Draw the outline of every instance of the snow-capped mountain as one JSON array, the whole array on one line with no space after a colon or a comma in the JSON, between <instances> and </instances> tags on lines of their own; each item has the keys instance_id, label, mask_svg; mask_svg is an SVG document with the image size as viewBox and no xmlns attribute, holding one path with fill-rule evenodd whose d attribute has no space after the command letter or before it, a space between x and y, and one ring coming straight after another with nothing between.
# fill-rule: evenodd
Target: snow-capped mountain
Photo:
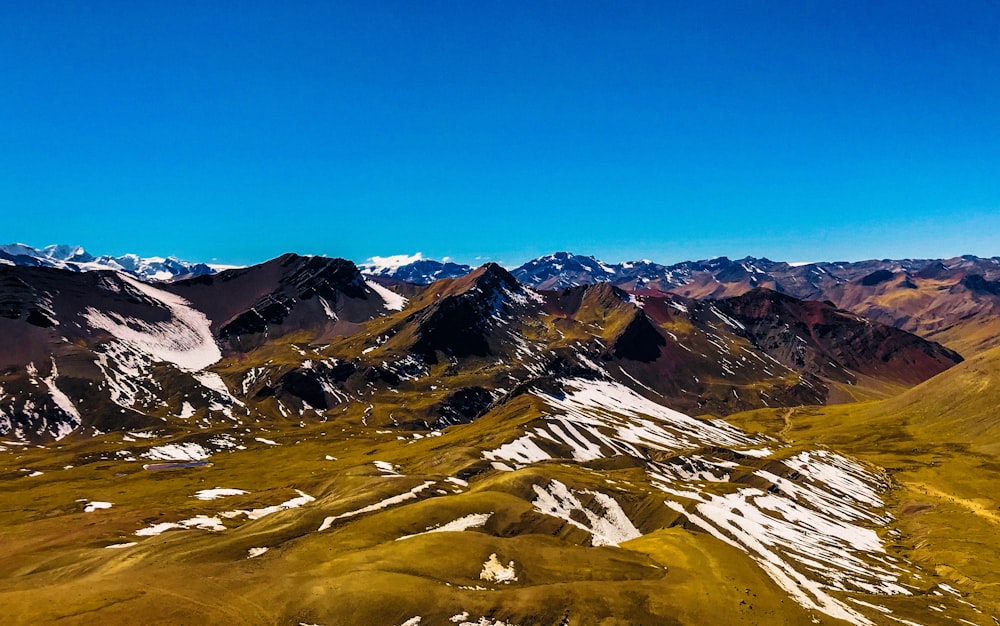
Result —
<instances>
[{"instance_id":1,"label":"snow-capped mountain","mask_svg":"<svg viewBox=\"0 0 1000 626\"><path fill-rule=\"evenodd\" d=\"M127 254L116 257L108 255L95 257L80 246L55 244L39 249L24 244L17 243L6 245L0 245L0 263L29 266L52 267L74 271L112 270L127 273L144 280L161 282L183 277L191 277L215 273L217 269L203 263L191 263L171 257L152 257L144 258L134 254Z\"/></svg>"},{"instance_id":2,"label":"snow-capped mountain","mask_svg":"<svg viewBox=\"0 0 1000 626\"><path fill-rule=\"evenodd\" d=\"M653 288L667 291L689 284L700 274L707 274L721 282L731 282L748 278L750 287L756 287L776 266L787 267L786 263L776 263L767 259L757 259L750 257L734 261L726 257L695 261L686 261L668 266L648 260L634 260L611 264L595 258L566 252L559 252L531 260L511 272L522 282L536 288L556 288L605 282L629 289Z\"/></svg>"},{"instance_id":3,"label":"snow-capped mountain","mask_svg":"<svg viewBox=\"0 0 1000 626\"><path fill-rule=\"evenodd\" d=\"M425 285L444 278L455 278L464 276L474 269L467 265L454 263L448 260L440 261L423 258L422 253L418 252L413 255L397 255L386 257L374 256L369 259L367 263L359 264L359 268L364 274L381 278L390 278L414 284Z\"/></svg>"},{"instance_id":4,"label":"snow-capped mountain","mask_svg":"<svg viewBox=\"0 0 1000 626\"><path fill-rule=\"evenodd\" d=\"M600 282L614 282L620 268L609 265L590 256L577 255L567 252L558 252L529 261L511 272L520 282L534 287L546 289L556 289Z\"/></svg>"}]
</instances>

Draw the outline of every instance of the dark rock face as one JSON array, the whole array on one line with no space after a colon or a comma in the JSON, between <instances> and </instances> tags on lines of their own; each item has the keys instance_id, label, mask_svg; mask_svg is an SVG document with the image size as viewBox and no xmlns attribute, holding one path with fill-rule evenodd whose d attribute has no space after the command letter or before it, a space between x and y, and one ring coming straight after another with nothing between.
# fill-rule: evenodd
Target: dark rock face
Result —
<instances>
[{"instance_id":1,"label":"dark rock face","mask_svg":"<svg viewBox=\"0 0 1000 626\"><path fill-rule=\"evenodd\" d=\"M417 340L411 350L429 363L437 363L436 351L440 351L451 357L462 358L473 356L482 357L493 354L488 339L495 317L509 313L516 307L510 297L522 289L516 279L500 266L491 263L477 270L462 280L469 281L460 292L444 297L418 316Z\"/></svg>"},{"instance_id":2,"label":"dark rock face","mask_svg":"<svg viewBox=\"0 0 1000 626\"><path fill-rule=\"evenodd\" d=\"M297 297L306 300L318 295L328 299L335 299L341 293L347 297L363 299L367 297L363 280L358 269L353 262L343 259L332 259L324 257L304 257L290 256L282 265L292 270L287 279L283 280L283 284L290 286Z\"/></svg>"},{"instance_id":3,"label":"dark rock face","mask_svg":"<svg viewBox=\"0 0 1000 626\"><path fill-rule=\"evenodd\" d=\"M660 357L660 348L666 344L666 340L656 329L644 313L637 311L631 322L626 327L616 340L613 347L613 354L618 358L644 362L651 362Z\"/></svg>"},{"instance_id":4,"label":"dark rock face","mask_svg":"<svg viewBox=\"0 0 1000 626\"><path fill-rule=\"evenodd\" d=\"M970 291L995 295L1000 295L1000 280L988 280L980 274L968 274L962 281L962 285L969 289Z\"/></svg>"},{"instance_id":5,"label":"dark rock face","mask_svg":"<svg viewBox=\"0 0 1000 626\"><path fill-rule=\"evenodd\" d=\"M438 409L439 418L434 425L440 428L450 425L470 422L487 411L493 400L493 396L487 389L480 387L467 387L452 393L441 404Z\"/></svg>"},{"instance_id":6,"label":"dark rock face","mask_svg":"<svg viewBox=\"0 0 1000 626\"><path fill-rule=\"evenodd\" d=\"M921 268L916 274L917 277L923 279L934 279L944 277L948 275L951 271L940 261L934 261Z\"/></svg>"},{"instance_id":7,"label":"dark rock face","mask_svg":"<svg viewBox=\"0 0 1000 626\"><path fill-rule=\"evenodd\" d=\"M269 325L280 325L290 312L293 302L287 299L283 302L275 300L266 303L262 306L256 306L238 316L219 330L219 337L223 339L250 334L265 332Z\"/></svg>"},{"instance_id":8,"label":"dark rock face","mask_svg":"<svg viewBox=\"0 0 1000 626\"><path fill-rule=\"evenodd\" d=\"M12 320L24 320L33 325L43 328L49 328L55 324L41 309L46 296L19 275L18 271L8 266L0 266L0 317Z\"/></svg>"},{"instance_id":9,"label":"dark rock face","mask_svg":"<svg viewBox=\"0 0 1000 626\"><path fill-rule=\"evenodd\" d=\"M253 395L258 400L271 397L284 398L292 397L298 399L314 409L325 410L338 403L338 399L327 390L339 388L360 370L354 363L345 362L327 362L311 363L306 366L295 368L282 374L274 385L262 384ZM379 368L367 368L363 374L373 373L372 380L378 379Z\"/></svg>"},{"instance_id":10,"label":"dark rock face","mask_svg":"<svg viewBox=\"0 0 1000 626\"><path fill-rule=\"evenodd\" d=\"M431 364L436 362L435 351L441 351L448 355L460 358L471 356L484 356L491 354L484 327L484 308L483 303L474 298L454 297L442 301L420 325L418 340L413 346L413 352L420 355Z\"/></svg>"},{"instance_id":11,"label":"dark rock face","mask_svg":"<svg viewBox=\"0 0 1000 626\"><path fill-rule=\"evenodd\" d=\"M894 272L884 269L879 269L865 276L860 280L860 284L864 286L874 286L891 280L894 276Z\"/></svg>"},{"instance_id":12,"label":"dark rock face","mask_svg":"<svg viewBox=\"0 0 1000 626\"><path fill-rule=\"evenodd\" d=\"M799 300L765 289L756 289L741 296L718 301L719 308L745 325L748 338L787 365L836 380L848 382L853 378L852 371L909 384L916 384L962 361L962 357L953 351L890 326L872 322L820 302Z\"/></svg>"},{"instance_id":13,"label":"dark rock face","mask_svg":"<svg viewBox=\"0 0 1000 626\"><path fill-rule=\"evenodd\" d=\"M309 369L295 369L283 375L279 380L278 389L307 402L311 407L318 409L327 409L328 405L325 391L316 371Z\"/></svg>"},{"instance_id":14,"label":"dark rock face","mask_svg":"<svg viewBox=\"0 0 1000 626\"><path fill-rule=\"evenodd\" d=\"M739 264L731 263L718 270L715 276L717 281L724 283L737 283L750 278L752 274Z\"/></svg>"},{"instance_id":15,"label":"dark rock face","mask_svg":"<svg viewBox=\"0 0 1000 626\"><path fill-rule=\"evenodd\" d=\"M55 322L47 317L38 308L29 309L27 317L24 319L30 324L43 328L50 328L55 326Z\"/></svg>"}]
</instances>

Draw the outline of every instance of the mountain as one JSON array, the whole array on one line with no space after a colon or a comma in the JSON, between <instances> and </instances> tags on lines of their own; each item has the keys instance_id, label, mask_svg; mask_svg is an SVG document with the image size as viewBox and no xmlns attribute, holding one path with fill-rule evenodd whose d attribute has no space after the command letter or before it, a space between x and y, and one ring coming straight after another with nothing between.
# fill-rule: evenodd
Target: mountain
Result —
<instances>
[{"instance_id":1,"label":"mountain","mask_svg":"<svg viewBox=\"0 0 1000 626\"><path fill-rule=\"evenodd\" d=\"M471 272L473 268L467 265L454 263L449 261L442 262L429 259L424 259L419 252L412 256L402 255L387 257L372 257L368 263L358 265L360 270L368 276L393 279L411 284L426 285L440 279L461 277Z\"/></svg>"},{"instance_id":2,"label":"mountain","mask_svg":"<svg viewBox=\"0 0 1000 626\"><path fill-rule=\"evenodd\" d=\"M835 307L828 302L804 301L764 288L758 287L742 295L717 301L716 305L724 313L739 321L746 335L758 345L774 347L769 353L783 363L837 379L850 371L910 386L920 383L962 361L961 356L953 351L891 326L876 323Z\"/></svg>"},{"instance_id":3,"label":"mountain","mask_svg":"<svg viewBox=\"0 0 1000 626\"><path fill-rule=\"evenodd\" d=\"M747 257L733 261L726 257L664 265L645 260L610 264L589 256L560 252L534 259L510 271L522 284L538 289L554 289L605 282L630 291L651 289L697 299L716 299L737 296L759 287L807 300L828 300L841 308L944 344L968 357L1000 343L1000 259L970 256L925 260L914 259L847 262L790 263ZM420 258L411 265L407 257L392 257L397 263L380 265L378 276L427 285L436 275L419 268L435 262ZM472 269L458 265L442 275L461 276Z\"/></svg>"},{"instance_id":4,"label":"mountain","mask_svg":"<svg viewBox=\"0 0 1000 626\"><path fill-rule=\"evenodd\" d=\"M0 334L4 348L0 352L0 387L0 433L24 438L63 437L74 431L91 433L190 417L195 412L205 411L204 420L237 420L232 411L254 416L244 400L234 397L219 375L205 370L228 354L240 360L246 352L268 345L288 335L318 340L357 332L360 323L404 305L406 299L383 287L366 282L351 261L287 255L261 265L155 286L114 271L75 272L51 268L0 266Z\"/></svg>"},{"instance_id":5,"label":"mountain","mask_svg":"<svg viewBox=\"0 0 1000 626\"><path fill-rule=\"evenodd\" d=\"M38 249L22 244L0 245L0 263L34 267L53 267L78 272L108 270L120 271L144 280L167 281L182 277L196 276L214 273L216 269L204 263L190 263L171 257L164 258L158 257L142 258L132 253L116 257L106 255L95 257L79 246L53 245Z\"/></svg>"},{"instance_id":6,"label":"mountain","mask_svg":"<svg viewBox=\"0 0 1000 626\"><path fill-rule=\"evenodd\" d=\"M558 252L553 254L537 258L522 265L512 272L517 279L527 285L540 289L556 289L600 282L613 282L616 276L616 269L601 262L592 257L577 255L565 252Z\"/></svg>"},{"instance_id":7,"label":"mountain","mask_svg":"<svg viewBox=\"0 0 1000 626\"><path fill-rule=\"evenodd\" d=\"M828 300L838 307L944 344L963 354L970 355L1000 344L1000 289L1000 258L959 257L940 260L881 260L795 264L748 257L734 261L724 257L665 266L646 261L607 264L593 258L565 253L558 253L530 261L511 272L525 284L538 287L578 285L606 282L628 290L655 289L697 299L736 297L760 286L804 300Z\"/></svg>"},{"instance_id":8,"label":"mountain","mask_svg":"<svg viewBox=\"0 0 1000 626\"><path fill-rule=\"evenodd\" d=\"M494 263L422 286L365 274L349 260L287 254L258 265L152 285L120 272L0 265L0 531L6 543L0 593L10 623L381 623L482 625L642 623L857 624L979 622L998 609L990 473L996 462L987 417L995 373L989 352L968 360L937 344L825 302L798 298L761 286L727 297L696 299L648 287L626 290L607 282L535 289ZM746 267L714 261L711 270L735 280ZM985 276L971 287L989 294L991 277Z\"/></svg>"}]
</instances>

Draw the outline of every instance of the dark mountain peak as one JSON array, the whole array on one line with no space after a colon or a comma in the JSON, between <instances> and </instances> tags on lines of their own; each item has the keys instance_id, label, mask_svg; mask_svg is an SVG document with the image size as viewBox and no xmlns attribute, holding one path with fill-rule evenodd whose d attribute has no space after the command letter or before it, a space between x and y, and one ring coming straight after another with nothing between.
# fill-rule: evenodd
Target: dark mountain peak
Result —
<instances>
[{"instance_id":1,"label":"dark mountain peak","mask_svg":"<svg viewBox=\"0 0 1000 626\"><path fill-rule=\"evenodd\" d=\"M365 321L383 312L386 307L384 297L366 283L357 266L348 259L317 256L305 256L289 253L255 266L226 271L210 277L200 277L172 283L169 289L192 302L207 315L219 337L228 341L227 348L239 351L256 347L265 337L301 329L313 329L317 331L335 326L342 332L350 332L352 327L346 325Z\"/></svg>"},{"instance_id":2,"label":"dark mountain peak","mask_svg":"<svg viewBox=\"0 0 1000 626\"><path fill-rule=\"evenodd\" d=\"M516 292L522 289L521 285L511 273L496 263L490 262L474 270L462 280L471 287L477 287L485 292L490 293L502 290Z\"/></svg>"},{"instance_id":3,"label":"dark mountain peak","mask_svg":"<svg viewBox=\"0 0 1000 626\"><path fill-rule=\"evenodd\" d=\"M853 382L851 371L913 385L963 360L958 354L939 345L893 327L864 319L838 308L828 301L802 300L764 288L758 288L739 296L716 301L719 309L742 324L748 337L757 345L766 349L777 359L788 366L842 382Z\"/></svg>"},{"instance_id":4,"label":"dark mountain peak","mask_svg":"<svg viewBox=\"0 0 1000 626\"><path fill-rule=\"evenodd\" d=\"M892 280L895 275L894 272L887 269L880 269L866 275L859 280L859 283L863 286L874 286Z\"/></svg>"},{"instance_id":5,"label":"dark mountain peak","mask_svg":"<svg viewBox=\"0 0 1000 626\"><path fill-rule=\"evenodd\" d=\"M591 293L602 299L611 299L625 301L629 301L629 294L624 290L607 282L601 282L585 286L584 289L589 293Z\"/></svg>"},{"instance_id":6,"label":"dark mountain peak","mask_svg":"<svg viewBox=\"0 0 1000 626\"><path fill-rule=\"evenodd\" d=\"M994 280L988 280L983 276L979 274L967 274L960 283L971 291L981 293L986 293L994 295L1000 295L1000 281Z\"/></svg>"},{"instance_id":7,"label":"dark mountain peak","mask_svg":"<svg viewBox=\"0 0 1000 626\"><path fill-rule=\"evenodd\" d=\"M341 258L331 258L318 256L306 257L294 256L283 261L283 265L292 270L282 282L294 286L300 299L308 299L317 294L326 297L336 297L335 292L339 291L352 298L366 298L364 280L358 268L352 261Z\"/></svg>"},{"instance_id":8,"label":"dark mountain peak","mask_svg":"<svg viewBox=\"0 0 1000 626\"><path fill-rule=\"evenodd\" d=\"M559 289L576 285L615 280L622 266L609 265L591 256L586 256L565 252L559 252L534 259L513 270L512 274L525 284L543 289Z\"/></svg>"},{"instance_id":9,"label":"dark mountain peak","mask_svg":"<svg viewBox=\"0 0 1000 626\"><path fill-rule=\"evenodd\" d=\"M949 268L941 261L931 261L916 273L916 277L923 279L935 279L942 278L948 275L950 272Z\"/></svg>"},{"instance_id":10,"label":"dark mountain peak","mask_svg":"<svg viewBox=\"0 0 1000 626\"><path fill-rule=\"evenodd\" d=\"M554 307L550 312L556 313L560 315L575 316L582 310L599 311L608 311L625 306L631 299L629 293L607 282L601 282L592 284L569 287L557 291L553 300Z\"/></svg>"},{"instance_id":11,"label":"dark mountain peak","mask_svg":"<svg viewBox=\"0 0 1000 626\"><path fill-rule=\"evenodd\" d=\"M660 356L662 347L666 345L666 340L642 309L636 309L631 319L622 331L615 339L612 346L613 355L618 358L647 363L657 360Z\"/></svg>"},{"instance_id":12,"label":"dark mountain peak","mask_svg":"<svg viewBox=\"0 0 1000 626\"><path fill-rule=\"evenodd\" d=\"M445 286L440 298L414 316L417 326L414 333L417 339L410 350L430 363L437 362L437 352L456 358L493 355L512 330L508 325L529 310L531 305L541 305L541 297L520 284L507 270L495 263L488 263Z\"/></svg>"}]
</instances>

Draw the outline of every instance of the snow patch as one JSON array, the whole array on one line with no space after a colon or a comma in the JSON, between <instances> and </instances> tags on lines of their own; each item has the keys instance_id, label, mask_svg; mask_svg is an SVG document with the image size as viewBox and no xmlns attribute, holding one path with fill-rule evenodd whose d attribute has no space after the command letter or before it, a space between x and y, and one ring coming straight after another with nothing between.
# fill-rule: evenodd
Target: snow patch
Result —
<instances>
[{"instance_id":1,"label":"snow patch","mask_svg":"<svg viewBox=\"0 0 1000 626\"><path fill-rule=\"evenodd\" d=\"M493 513L480 513L467 515L437 527L429 528L423 532L399 537L397 541L419 536L435 533L446 532L462 532L472 528L481 528L492 517Z\"/></svg>"},{"instance_id":2,"label":"snow patch","mask_svg":"<svg viewBox=\"0 0 1000 626\"><path fill-rule=\"evenodd\" d=\"M209 450L198 444L191 442L168 444L151 448L140 456L151 460L168 461L193 461L202 460L210 458L212 454Z\"/></svg>"},{"instance_id":3,"label":"snow patch","mask_svg":"<svg viewBox=\"0 0 1000 626\"><path fill-rule=\"evenodd\" d=\"M67 395L58 388L55 381L58 376L58 372L55 360L56 359L52 358L50 375L41 381L45 383L49 390L49 394L53 401L69 418L69 422L60 422L55 424L55 430L51 432L57 441L69 434L79 427L82 422L81 416L77 409Z\"/></svg>"},{"instance_id":4,"label":"snow patch","mask_svg":"<svg viewBox=\"0 0 1000 626\"><path fill-rule=\"evenodd\" d=\"M385 309L396 311L400 311L404 308L408 301L406 298L375 282L366 280L365 284L377 294L383 300Z\"/></svg>"},{"instance_id":5,"label":"snow patch","mask_svg":"<svg viewBox=\"0 0 1000 626\"><path fill-rule=\"evenodd\" d=\"M243 516L250 520L256 520L266 516L280 511L298 508L315 500L315 498L301 491L296 489L298 496L282 503L257 509L228 511L220 514L228 519Z\"/></svg>"},{"instance_id":6,"label":"snow patch","mask_svg":"<svg viewBox=\"0 0 1000 626\"><path fill-rule=\"evenodd\" d=\"M425 481L424 483L415 487L409 491L386 499L371 505L352 511L347 512L334 516L330 516L325 518L317 531L320 532L329 529L335 521L375 511L416 498L418 494L436 483L433 481Z\"/></svg>"},{"instance_id":7,"label":"snow patch","mask_svg":"<svg viewBox=\"0 0 1000 626\"><path fill-rule=\"evenodd\" d=\"M509 561L508 565L504 566L499 560L496 553L492 553L488 559L484 562L482 570L480 574L480 579L503 584L507 584L518 581L516 574L514 561Z\"/></svg>"},{"instance_id":8,"label":"snow patch","mask_svg":"<svg viewBox=\"0 0 1000 626\"><path fill-rule=\"evenodd\" d=\"M216 532L224 531L226 528L217 517L210 517L203 515L199 515L195 517L177 522L166 522L153 525L149 527L138 530L134 534L138 536L155 536L167 531L177 529L201 529Z\"/></svg>"},{"instance_id":9,"label":"snow patch","mask_svg":"<svg viewBox=\"0 0 1000 626\"><path fill-rule=\"evenodd\" d=\"M631 522L618 503L611 497L600 492L586 490L574 492L561 482L554 480L544 488L534 485L533 489L538 497L532 502L535 509L542 513L565 520L569 524L591 532L593 546L616 546L623 542L640 537L641 533ZM573 513L582 513L589 524L584 524L574 519ZM577 495L590 496L591 501L587 507Z\"/></svg>"},{"instance_id":10,"label":"snow patch","mask_svg":"<svg viewBox=\"0 0 1000 626\"><path fill-rule=\"evenodd\" d=\"M84 317L93 328L104 330L133 348L147 354L160 361L170 363L185 371L198 371L222 359L221 352L212 335L208 318L201 312L194 309L188 301L176 295L153 287L123 274L119 274L120 279L149 298L156 301L169 311L171 319L165 322L152 323L137 319L125 317L113 312L104 313L89 307L84 311Z\"/></svg>"},{"instance_id":11,"label":"snow patch","mask_svg":"<svg viewBox=\"0 0 1000 626\"><path fill-rule=\"evenodd\" d=\"M228 488L215 488L213 489L207 489L196 492L193 497L205 501L213 500L229 496L242 495L249 492L240 489Z\"/></svg>"}]
</instances>

